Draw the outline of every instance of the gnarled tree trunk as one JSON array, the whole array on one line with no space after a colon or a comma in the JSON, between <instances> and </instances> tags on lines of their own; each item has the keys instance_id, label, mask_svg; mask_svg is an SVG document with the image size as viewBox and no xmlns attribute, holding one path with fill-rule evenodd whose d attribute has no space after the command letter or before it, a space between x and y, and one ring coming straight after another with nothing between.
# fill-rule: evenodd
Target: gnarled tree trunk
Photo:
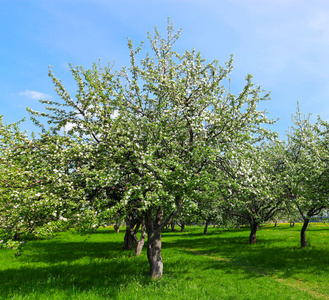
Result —
<instances>
[{"instance_id":1,"label":"gnarled tree trunk","mask_svg":"<svg viewBox=\"0 0 329 300\"><path fill-rule=\"evenodd\" d=\"M113 227L117 234L118 232L119 234L119 228L118 224L115 224Z\"/></svg>"},{"instance_id":2,"label":"gnarled tree trunk","mask_svg":"<svg viewBox=\"0 0 329 300\"><path fill-rule=\"evenodd\" d=\"M256 231L257 233L259 223L258 223L253 220L251 220L250 223L251 230L249 239L249 243L251 244L255 244L256 242Z\"/></svg>"},{"instance_id":3,"label":"gnarled tree trunk","mask_svg":"<svg viewBox=\"0 0 329 300\"><path fill-rule=\"evenodd\" d=\"M161 238L161 230L168 224L172 222L172 220L177 214L181 206L181 198L178 194L175 198L176 209L173 211L164 219L164 210L160 205L155 212L154 208L149 208L145 213L145 221L146 229L148 237L147 246L147 255L149 263L150 269L150 277L153 279L157 279L162 277L163 271L163 262L161 254L162 243Z\"/></svg>"},{"instance_id":4,"label":"gnarled tree trunk","mask_svg":"<svg viewBox=\"0 0 329 300\"><path fill-rule=\"evenodd\" d=\"M136 237L136 247L134 252L134 256L138 256L140 255L143 248L145 242L146 232L145 222L143 219L141 229L141 235L139 241ZM135 229L134 235L135 233L135 238L137 233Z\"/></svg>"},{"instance_id":5,"label":"gnarled tree trunk","mask_svg":"<svg viewBox=\"0 0 329 300\"><path fill-rule=\"evenodd\" d=\"M163 262L161 254L162 241L161 240L161 231L154 231L153 233L149 234L148 234L147 255L150 267L150 277L153 279L157 279L162 277L163 271Z\"/></svg>"},{"instance_id":6,"label":"gnarled tree trunk","mask_svg":"<svg viewBox=\"0 0 329 300\"><path fill-rule=\"evenodd\" d=\"M305 218L304 221L303 228L302 226L301 233L301 247L303 247L307 246L306 235L306 230L308 226L310 220L307 218Z\"/></svg>"},{"instance_id":7,"label":"gnarled tree trunk","mask_svg":"<svg viewBox=\"0 0 329 300\"><path fill-rule=\"evenodd\" d=\"M175 231L175 223L173 222L171 222L170 227L171 227L171 231Z\"/></svg>"},{"instance_id":8,"label":"gnarled tree trunk","mask_svg":"<svg viewBox=\"0 0 329 300\"><path fill-rule=\"evenodd\" d=\"M130 228L128 225L126 228L126 231L124 239L124 244L123 249L126 250L130 250L134 248L134 241L133 237L130 232Z\"/></svg>"},{"instance_id":9,"label":"gnarled tree trunk","mask_svg":"<svg viewBox=\"0 0 329 300\"><path fill-rule=\"evenodd\" d=\"M185 222L182 222L180 228L181 226L181 230L179 231L184 232L185 228Z\"/></svg>"},{"instance_id":10,"label":"gnarled tree trunk","mask_svg":"<svg viewBox=\"0 0 329 300\"><path fill-rule=\"evenodd\" d=\"M153 279L157 279L162 277L163 271L163 262L161 254L162 241L161 240L161 230L164 224L161 223L163 216L163 209L158 208L155 219L153 219L151 208L146 212L145 217L145 222L148 236L147 247L147 257L149 262L150 270L150 277Z\"/></svg>"},{"instance_id":11,"label":"gnarled tree trunk","mask_svg":"<svg viewBox=\"0 0 329 300\"><path fill-rule=\"evenodd\" d=\"M126 250L132 250L134 247L135 236L131 233L137 233L140 225L140 219L132 216L127 216L126 221L125 219L126 225L126 230L124 240L124 244L123 249ZM135 226L135 231L134 229Z\"/></svg>"},{"instance_id":12,"label":"gnarled tree trunk","mask_svg":"<svg viewBox=\"0 0 329 300\"><path fill-rule=\"evenodd\" d=\"M203 235L207 235L207 231L210 220L211 219L207 219L206 222L203 233Z\"/></svg>"}]
</instances>

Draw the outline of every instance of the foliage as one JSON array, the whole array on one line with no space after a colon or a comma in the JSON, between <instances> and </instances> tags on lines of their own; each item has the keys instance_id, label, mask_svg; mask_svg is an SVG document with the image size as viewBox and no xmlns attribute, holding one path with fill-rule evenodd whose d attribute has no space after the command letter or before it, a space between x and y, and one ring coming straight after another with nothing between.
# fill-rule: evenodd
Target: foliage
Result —
<instances>
[{"instance_id":1,"label":"foliage","mask_svg":"<svg viewBox=\"0 0 329 300\"><path fill-rule=\"evenodd\" d=\"M88 203L83 189L78 188L80 183L72 167L74 154L72 153L71 140L66 137L43 135L39 138L28 138L26 133L20 131L17 124L4 124L0 119L0 159L2 171L0 181L0 209L1 237L2 243L14 248L28 237L39 236L48 236L57 231L65 229L69 226L76 223L78 214ZM85 223L90 222L91 212L87 212L84 217ZM70 151L71 156L62 154Z\"/></svg>"},{"instance_id":2,"label":"foliage","mask_svg":"<svg viewBox=\"0 0 329 300\"><path fill-rule=\"evenodd\" d=\"M284 174L282 170L283 149L280 141L277 141L266 144L251 146L248 152L244 155L237 158L232 156L230 163L227 167L229 176L231 180L225 190L224 196L228 201L225 203L226 211L234 217L247 221L251 227L250 243L254 243L256 231L259 225L273 218L276 213L284 208L286 204L286 190L284 184Z\"/></svg>"},{"instance_id":3,"label":"foliage","mask_svg":"<svg viewBox=\"0 0 329 300\"><path fill-rule=\"evenodd\" d=\"M290 191L290 195L304 222L301 239L301 245L306 247L305 231L309 221L312 216L319 215L324 209L328 208L329 203L328 190L328 152L326 148L325 136L323 136L323 122L319 119L313 126L310 122L310 115L306 117L302 115L298 107L296 115L292 117L295 124L288 134L288 138L286 147L285 164L287 174L286 178Z\"/></svg>"},{"instance_id":4,"label":"foliage","mask_svg":"<svg viewBox=\"0 0 329 300\"><path fill-rule=\"evenodd\" d=\"M313 125L310 122L309 117L304 119L299 110L294 117L295 127L292 127L288 134L287 149L285 157L288 176L293 198L299 210L307 212L313 209L317 209L321 210L323 206L327 206L328 197L328 193L326 192L327 172L328 165L326 159L327 154L322 146L321 135L321 130L319 121ZM310 217L319 213L315 211L307 216Z\"/></svg>"}]
</instances>

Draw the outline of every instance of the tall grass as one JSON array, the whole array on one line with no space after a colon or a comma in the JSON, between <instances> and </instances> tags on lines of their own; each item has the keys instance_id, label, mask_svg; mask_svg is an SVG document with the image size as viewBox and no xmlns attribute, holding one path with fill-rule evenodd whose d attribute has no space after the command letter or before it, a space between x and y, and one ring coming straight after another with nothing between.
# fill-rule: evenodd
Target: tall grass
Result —
<instances>
[{"instance_id":1,"label":"tall grass","mask_svg":"<svg viewBox=\"0 0 329 300\"><path fill-rule=\"evenodd\" d=\"M102 229L89 237L80 235L70 231L64 233L51 240L32 241L27 244L20 256L15 256L16 251L0 249L0 299L166 299L170 298L185 299L329 299L329 228L323 225L319 226L313 225L307 232L311 245L303 249L299 248L300 224L292 228L287 225L262 227L257 234L257 245L248 245L249 229L225 230L218 228L210 228L207 236L202 235L203 227L187 227L185 232L163 231L163 245L164 277L156 281L149 280L147 259L145 248L140 257L132 257L132 251L122 251L124 231L118 234L111 228Z\"/></svg>"}]
</instances>

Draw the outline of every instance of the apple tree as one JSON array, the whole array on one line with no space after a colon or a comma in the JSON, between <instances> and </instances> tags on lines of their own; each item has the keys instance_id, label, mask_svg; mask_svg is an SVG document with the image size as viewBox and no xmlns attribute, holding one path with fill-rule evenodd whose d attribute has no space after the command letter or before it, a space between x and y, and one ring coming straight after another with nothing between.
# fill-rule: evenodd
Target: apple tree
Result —
<instances>
[{"instance_id":1,"label":"apple tree","mask_svg":"<svg viewBox=\"0 0 329 300\"><path fill-rule=\"evenodd\" d=\"M306 234L306 230L310 221L311 217L321 214L329 206L328 187L329 172L328 165L327 130L320 118L315 124L311 124L310 119L310 115L307 117L302 115L298 106L297 112L293 117L294 125L287 134L287 138L285 161L285 166L287 174L286 181L289 185L290 197L295 208L298 210L303 221L303 226L301 230L301 247L307 246Z\"/></svg>"},{"instance_id":2,"label":"apple tree","mask_svg":"<svg viewBox=\"0 0 329 300\"><path fill-rule=\"evenodd\" d=\"M148 238L147 243L147 255L150 267L150 278L160 278L163 273L163 265L161 253L161 230L176 216L179 211L194 204L193 195L201 191L199 187L219 174L225 172L220 163L233 151L243 152L251 142L260 140L269 133L262 125L272 123L257 107L258 103L269 98L260 87L254 85L249 74L243 89L237 96L227 91L222 84L232 70L232 57L224 66L220 66L218 61L208 62L194 49L180 54L174 51L173 47L180 34L168 23L166 38L162 37L156 28L154 36L149 35L150 53L143 54L142 47L135 48L130 40L128 44L130 55L130 66L117 70L110 66L104 67L94 64L92 68L87 70L82 67L71 67L72 74L77 84L77 94L72 98L60 80L56 78L51 69L49 74L60 98L59 102L44 100L48 113L31 112L36 122L40 122L38 116L47 117L52 135L68 135L73 140L81 139L80 147L88 147L92 153L79 169L100 196L93 198L92 208L102 217L123 208L142 213ZM119 187L123 195L114 205L107 206L104 190ZM68 151L62 155L69 155Z\"/></svg>"}]
</instances>

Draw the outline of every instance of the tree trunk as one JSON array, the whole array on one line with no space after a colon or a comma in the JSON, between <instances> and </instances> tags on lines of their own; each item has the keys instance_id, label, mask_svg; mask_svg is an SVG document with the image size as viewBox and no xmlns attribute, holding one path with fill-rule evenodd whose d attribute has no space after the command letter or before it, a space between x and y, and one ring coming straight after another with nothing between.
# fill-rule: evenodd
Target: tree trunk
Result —
<instances>
[{"instance_id":1,"label":"tree trunk","mask_svg":"<svg viewBox=\"0 0 329 300\"><path fill-rule=\"evenodd\" d=\"M16 232L13 237L14 242L15 241L19 241L19 234Z\"/></svg>"},{"instance_id":2,"label":"tree trunk","mask_svg":"<svg viewBox=\"0 0 329 300\"><path fill-rule=\"evenodd\" d=\"M205 227L203 233L203 235L207 235L207 231L208 225L210 221L208 218L206 221Z\"/></svg>"},{"instance_id":3,"label":"tree trunk","mask_svg":"<svg viewBox=\"0 0 329 300\"><path fill-rule=\"evenodd\" d=\"M157 279L162 277L163 271L163 263L161 253L161 248L162 244L161 239L161 232L155 231L152 234L148 233L147 255L150 267L150 277L153 279Z\"/></svg>"},{"instance_id":4,"label":"tree trunk","mask_svg":"<svg viewBox=\"0 0 329 300\"><path fill-rule=\"evenodd\" d=\"M136 225L133 231L134 231L134 234L137 235L140 225L143 224L141 225L145 224L145 222L143 218L141 223L140 220Z\"/></svg>"},{"instance_id":5,"label":"tree trunk","mask_svg":"<svg viewBox=\"0 0 329 300\"><path fill-rule=\"evenodd\" d=\"M119 228L118 224L115 224L113 227L117 234L118 232L119 234Z\"/></svg>"},{"instance_id":6,"label":"tree trunk","mask_svg":"<svg viewBox=\"0 0 329 300\"><path fill-rule=\"evenodd\" d=\"M185 223L183 221L181 224L181 230L179 231L184 232L185 227Z\"/></svg>"},{"instance_id":7,"label":"tree trunk","mask_svg":"<svg viewBox=\"0 0 329 300\"><path fill-rule=\"evenodd\" d=\"M145 222L143 221L141 228L141 235L139 241L136 241L136 247L134 252L134 256L138 256L140 255L143 248L145 242L146 232ZM135 233L136 235L136 232Z\"/></svg>"},{"instance_id":8,"label":"tree trunk","mask_svg":"<svg viewBox=\"0 0 329 300\"><path fill-rule=\"evenodd\" d=\"M255 244L256 242L256 233L258 229L258 226L259 224L253 221L250 222L251 230L249 241L250 244Z\"/></svg>"},{"instance_id":9,"label":"tree trunk","mask_svg":"<svg viewBox=\"0 0 329 300\"><path fill-rule=\"evenodd\" d=\"M151 208L146 211L144 215L145 217L145 223L148 237L147 248L147 255L150 267L150 277L153 279L158 279L162 277L163 271L163 262L161 254L161 249L162 245L161 238L161 231L164 227L166 225L172 222L173 219L179 211L181 204L181 198L178 194L176 197L175 195L176 210L172 211L164 220L164 210L160 205L156 210Z\"/></svg>"},{"instance_id":10,"label":"tree trunk","mask_svg":"<svg viewBox=\"0 0 329 300\"><path fill-rule=\"evenodd\" d=\"M145 223L148 237L147 246L147 256L150 268L150 275L151 279L158 279L162 277L163 271L163 262L161 254L161 249L162 245L161 238L161 230L163 226L168 224L172 221L170 220L167 221L166 224L162 224L163 214L163 209L160 207L157 208L155 219L151 208L145 214Z\"/></svg>"},{"instance_id":11,"label":"tree trunk","mask_svg":"<svg viewBox=\"0 0 329 300\"><path fill-rule=\"evenodd\" d=\"M175 223L173 222L172 221L170 225L171 227L171 231L175 231Z\"/></svg>"},{"instance_id":12,"label":"tree trunk","mask_svg":"<svg viewBox=\"0 0 329 300\"><path fill-rule=\"evenodd\" d=\"M127 225L125 234L124 239L124 244L123 249L126 250L130 250L134 248L134 239L132 235L131 236L131 231L129 230L131 230L130 226Z\"/></svg>"},{"instance_id":13,"label":"tree trunk","mask_svg":"<svg viewBox=\"0 0 329 300\"><path fill-rule=\"evenodd\" d=\"M303 247L307 246L306 235L306 230L308 226L310 220L307 218L305 218L304 221L303 228L302 226L301 233L301 247Z\"/></svg>"},{"instance_id":14,"label":"tree trunk","mask_svg":"<svg viewBox=\"0 0 329 300\"><path fill-rule=\"evenodd\" d=\"M129 214L126 218L125 223L126 221L126 230L124 240L124 244L123 249L126 250L130 250L134 248L134 242L138 241L137 237L136 236L137 233L141 223L141 218L130 215Z\"/></svg>"}]
</instances>

